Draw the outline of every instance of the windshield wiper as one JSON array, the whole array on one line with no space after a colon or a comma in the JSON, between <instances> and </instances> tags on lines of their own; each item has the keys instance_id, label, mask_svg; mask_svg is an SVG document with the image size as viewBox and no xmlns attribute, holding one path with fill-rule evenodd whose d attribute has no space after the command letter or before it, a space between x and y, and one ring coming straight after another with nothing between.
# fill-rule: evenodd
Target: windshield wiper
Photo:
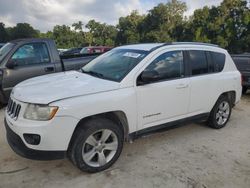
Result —
<instances>
[{"instance_id":1,"label":"windshield wiper","mask_svg":"<svg viewBox=\"0 0 250 188\"><path fill-rule=\"evenodd\" d=\"M86 71L82 69L81 69L83 73L84 73L100 78L104 78L104 75L103 74L92 71Z\"/></svg>"}]
</instances>

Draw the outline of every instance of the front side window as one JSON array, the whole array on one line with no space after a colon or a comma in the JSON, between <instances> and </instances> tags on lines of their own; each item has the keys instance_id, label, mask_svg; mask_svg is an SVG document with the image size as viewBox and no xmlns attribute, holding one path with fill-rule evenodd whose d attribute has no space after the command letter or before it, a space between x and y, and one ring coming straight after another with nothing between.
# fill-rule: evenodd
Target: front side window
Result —
<instances>
[{"instance_id":1,"label":"front side window","mask_svg":"<svg viewBox=\"0 0 250 188\"><path fill-rule=\"evenodd\" d=\"M191 68L191 71L192 75L200 75L208 73L208 65L206 57L205 51L195 50L190 50L189 53L189 60Z\"/></svg>"},{"instance_id":2,"label":"front side window","mask_svg":"<svg viewBox=\"0 0 250 188\"><path fill-rule=\"evenodd\" d=\"M29 65L30 64L49 63L50 61L49 55L47 47L45 43L34 43L32 44L27 44L20 47L13 55L11 59L17 66Z\"/></svg>"},{"instance_id":3,"label":"front side window","mask_svg":"<svg viewBox=\"0 0 250 188\"><path fill-rule=\"evenodd\" d=\"M171 51L173 52L168 52L161 55L152 62L144 71L155 72L155 73L157 76L157 80L154 81L158 81L172 79L184 77L184 69L183 56L183 52L181 51Z\"/></svg>"},{"instance_id":4,"label":"front side window","mask_svg":"<svg viewBox=\"0 0 250 188\"><path fill-rule=\"evenodd\" d=\"M148 54L148 52L143 50L118 49L114 49L104 54L93 60L85 66L82 68L82 72L94 76L104 79L110 80L114 81L119 82Z\"/></svg>"}]
</instances>

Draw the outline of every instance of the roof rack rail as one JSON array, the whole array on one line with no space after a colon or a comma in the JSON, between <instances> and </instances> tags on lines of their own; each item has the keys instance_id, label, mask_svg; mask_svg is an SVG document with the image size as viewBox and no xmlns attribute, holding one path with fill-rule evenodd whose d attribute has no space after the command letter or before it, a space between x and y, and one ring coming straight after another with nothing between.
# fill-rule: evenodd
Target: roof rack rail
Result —
<instances>
[{"instance_id":1,"label":"roof rack rail","mask_svg":"<svg viewBox=\"0 0 250 188\"><path fill-rule=\"evenodd\" d=\"M214 44L207 43L197 42L168 42L166 43L165 43L156 47L153 48L149 51L153 51L161 47L171 45L201 45L208 46L219 47L218 45Z\"/></svg>"},{"instance_id":2,"label":"roof rack rail","mask_svg":"<svg viewBox=\"0 0 250 188\"><path fill-rule=\"evenodd\" d=\"M200 45L211 46L218 47L218 45L209 43L195 42L172 42L172 45L184 45L188 44L193 45Z\"/></svg>"}]
</instances>

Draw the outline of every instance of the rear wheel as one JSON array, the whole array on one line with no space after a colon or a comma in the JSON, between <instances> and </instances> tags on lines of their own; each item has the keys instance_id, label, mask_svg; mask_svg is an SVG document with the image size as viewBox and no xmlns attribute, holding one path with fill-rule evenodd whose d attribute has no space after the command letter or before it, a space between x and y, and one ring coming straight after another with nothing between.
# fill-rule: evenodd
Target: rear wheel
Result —
<instances>
[{"instance_id":1,"label":"rear wheel","mask_svg":"<svg viewBox=\"0 0 250 188\"><path fill-rule=\"evenodd\" d=\"M227 123L231 115L232 105L230 100L225 96L221 96L218 100L210 113L210 115L208 121L208 125L213 128L218 129L223 128Z\"/></svg>"},{"instance_id":2,"label":"rear wheel","mask_svg":"<svg viewBox=\"0 0 250 188\"><path fill-rule=\"evenodd\" d=\"M110 167L118 158L122 150L123 144L123 133L119 126L112 121L108 119L99 118L97 119L93 119L88 121L84 123L83 128L77 130L78 132L70 150L70 157L73 162L80 170L90 172L98 172L106 169Z\"/></svg>"}]
</instances>

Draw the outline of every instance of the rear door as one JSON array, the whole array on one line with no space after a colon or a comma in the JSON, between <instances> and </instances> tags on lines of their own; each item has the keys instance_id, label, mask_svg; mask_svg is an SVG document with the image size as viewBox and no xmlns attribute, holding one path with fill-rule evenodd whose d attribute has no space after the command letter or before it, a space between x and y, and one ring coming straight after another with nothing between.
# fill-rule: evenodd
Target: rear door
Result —
<instances>
[{"instance_id":1,"label":"rear door","mask_svg":"<svg viewBox=\"0 0 250 188\"><path fill-rule=\"evenodd\" d=\"M9 60L10 63L15 65L11 68L7 68L4 70L3 79L3 89L6 96L10 96L9 95L13 87L22 81L34 77L55 72L55 66L52 62L50 58L52 56L50 56L47 44L44 42L32 42L34 43L25 44L19 47L13 54Z\"/></svg>"},{"instance_id":2,"label":"rear door","mask_svg":"<svg viewBox=\"0 0 250 188\"><path fill-rule=\"evenodd\" d=\"M190 98L189 113L193 115L208 113L211 109L218 97L221 92L223 86L221 84L225 78L222 74L217 74L223 70L225 62L225 55L220 53L199 50L193 49L195 50L187 50L188 55L188 59L190 74Z\"/></svg>"}]
</instances>

